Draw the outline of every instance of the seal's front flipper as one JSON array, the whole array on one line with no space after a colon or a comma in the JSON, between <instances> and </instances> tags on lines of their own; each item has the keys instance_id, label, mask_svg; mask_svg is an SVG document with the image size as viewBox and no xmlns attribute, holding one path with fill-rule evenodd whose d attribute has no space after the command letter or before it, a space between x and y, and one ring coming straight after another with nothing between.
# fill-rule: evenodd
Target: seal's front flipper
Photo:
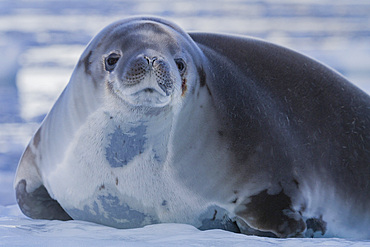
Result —
<instances>
[{"instance_id":1,"label":"seal's front flipper","mask_svg":"<svg viewBox=\"0 0 370 247\"><path fill-rule=\"evenodd\" d=\"M27 216L31 218L38 219L63 220L70 220L72 219L64 210L57 201L52 198L44 186L43 183L38 165L40 158L40 138L41 128L40 128L30 142L23 154L17 169L14 187L15 189L17 202L22 212Z\"/></svg>"},{"instance_id":2,"label":"seal's front flipper","mask_svg":"<svg viewBox=\"0 0 370 247\"><path fill-rule=\"evenodd\" d=\"M278 237L293 237L302 236L302 234L307 227L300 214L292 209L291 204L291 199L282 190L279 194L273 195L268 194L266 189L265 190L256 195L249 197L247 201L238 206L236 210L236 215L244 220L248 225L256 230L266 232L272 232Z\"/></svg>"},{"instance_id":3,"label":"seal's front flipper","mask_svg":"<svg viewBox=\"0 0 370 247\"><path fill-rule=\"evenodd\" d=\"M61 220L73 220L64 210L56 200L52 199L44 186L42 185L32 192L27 192L26 187L27 185L26 180L22 179L16 186L16 196L18 204L22 212L27 216L31 218L38 219Z\"/></svg>"}]
</instances>

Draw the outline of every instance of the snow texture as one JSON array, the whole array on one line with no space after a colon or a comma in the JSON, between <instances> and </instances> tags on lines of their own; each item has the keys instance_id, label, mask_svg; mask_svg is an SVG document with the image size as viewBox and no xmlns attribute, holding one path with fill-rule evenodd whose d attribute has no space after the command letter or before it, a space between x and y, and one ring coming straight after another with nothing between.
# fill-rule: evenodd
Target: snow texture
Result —
<instances>
[{"instance_id":1,"label":"snow texture","mask_svg":"<svg viewBox=\"0 0 370 247\"><path fill-rule=\"evenodd\" d=\"M370 241L354 241L336 238L325 239L325 238L306 239L302 238L286 239L281 239L243 235L221 230L213 230L201 231L192 226L183 224L160 224L150 225L142 228L123 230L81 221L71 221L63 222L59 221L37 220L32 220L24 217L16 206L0 206L0 246L51 246L55 247L76 246L135 246L135 247L148 246L154 247L159 246L218 246L222 247L227 246L255 246L259 247L272 246L299 246L303 247L308 246L334 246L338 247L345 246L370 246Z\"/></svg>"}]
</instances>

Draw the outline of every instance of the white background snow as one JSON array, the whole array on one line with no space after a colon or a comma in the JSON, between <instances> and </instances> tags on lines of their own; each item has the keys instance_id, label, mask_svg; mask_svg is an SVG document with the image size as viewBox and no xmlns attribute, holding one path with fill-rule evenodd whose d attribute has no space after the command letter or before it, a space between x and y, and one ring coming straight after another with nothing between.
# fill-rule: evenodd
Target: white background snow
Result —
<instances>
[{"instance_id":1,"label":"white background snow","mask_svg":"<svg viewBox=\"0 0 370 247\"><path fill-rule=\"evenodd\" d=\"M266 0L213 1L183 0L179 1L163 0L150 1L138 0L125 1L79 0L71 1L55 0L51 1L33 0L0 0L0 246L277 246L370 246L370 240L332 239L275 239L241 235L219 230L200 231L189 225L173 224L164 224L148 226L141 229L120 230L85 222L75 221L67 222L32 220L23 216L16 205L12 184L18 160L29 139L68 81L79 56L90 39L102 28L113 21L133 15L158 15L174 21L186 30L194 31L224 32L254 36L295 49L319 60L336 69L365 91L370 94L370 0L344 1L316 0L284 1Z\"/></svg>"}]
</instances>

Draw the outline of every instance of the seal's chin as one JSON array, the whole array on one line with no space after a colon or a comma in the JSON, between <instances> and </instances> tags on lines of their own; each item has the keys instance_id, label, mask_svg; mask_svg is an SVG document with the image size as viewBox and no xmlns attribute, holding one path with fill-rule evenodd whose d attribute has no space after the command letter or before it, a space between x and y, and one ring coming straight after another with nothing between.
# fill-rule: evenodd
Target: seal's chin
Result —
<instances>
[{"instance_id":1,"label":"seal's chin","mask_svg":"<svg viewBox=\"0 0 370 247\"><path fill-rule=\"evenodd\" d=\"M158 108L163 107L169 104L171 100L171 95L164 95L160 93L155 90L147 88L131 94L129 95L125 95L124 100L128 103L133 106L140 107L153 107Z\"/></svg>"}]
</instances>

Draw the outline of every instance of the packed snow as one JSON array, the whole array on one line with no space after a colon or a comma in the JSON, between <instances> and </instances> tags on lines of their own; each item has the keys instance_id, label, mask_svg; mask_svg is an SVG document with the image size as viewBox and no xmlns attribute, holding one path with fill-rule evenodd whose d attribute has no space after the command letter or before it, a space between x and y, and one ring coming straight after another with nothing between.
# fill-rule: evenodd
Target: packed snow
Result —
<instances>
[{"instance_id":1,"label":"packed snow","mask_svg":"<svg viewBox=\"0 0 370 247\"><path fill-rule=\"evenodd\" d=\"M349 240L336 238L322 238L306 239L302 238L286 239L281 239L243 235L221 230L213 230L201 231L192 226L183 224L162 224L150 225L142 228L123 230L81 221L69 221L65 222L59 221L37 220L28 219L22 215L17 206L0 206L0 246L51 246L55 247L76 246L149 246L153 247L158 246L212 246L216 247L233 246L255 246L259 247L272 246L334 246L338 247L345 246L370 246L370 241Z\"/></svg>"}]
</instances>

